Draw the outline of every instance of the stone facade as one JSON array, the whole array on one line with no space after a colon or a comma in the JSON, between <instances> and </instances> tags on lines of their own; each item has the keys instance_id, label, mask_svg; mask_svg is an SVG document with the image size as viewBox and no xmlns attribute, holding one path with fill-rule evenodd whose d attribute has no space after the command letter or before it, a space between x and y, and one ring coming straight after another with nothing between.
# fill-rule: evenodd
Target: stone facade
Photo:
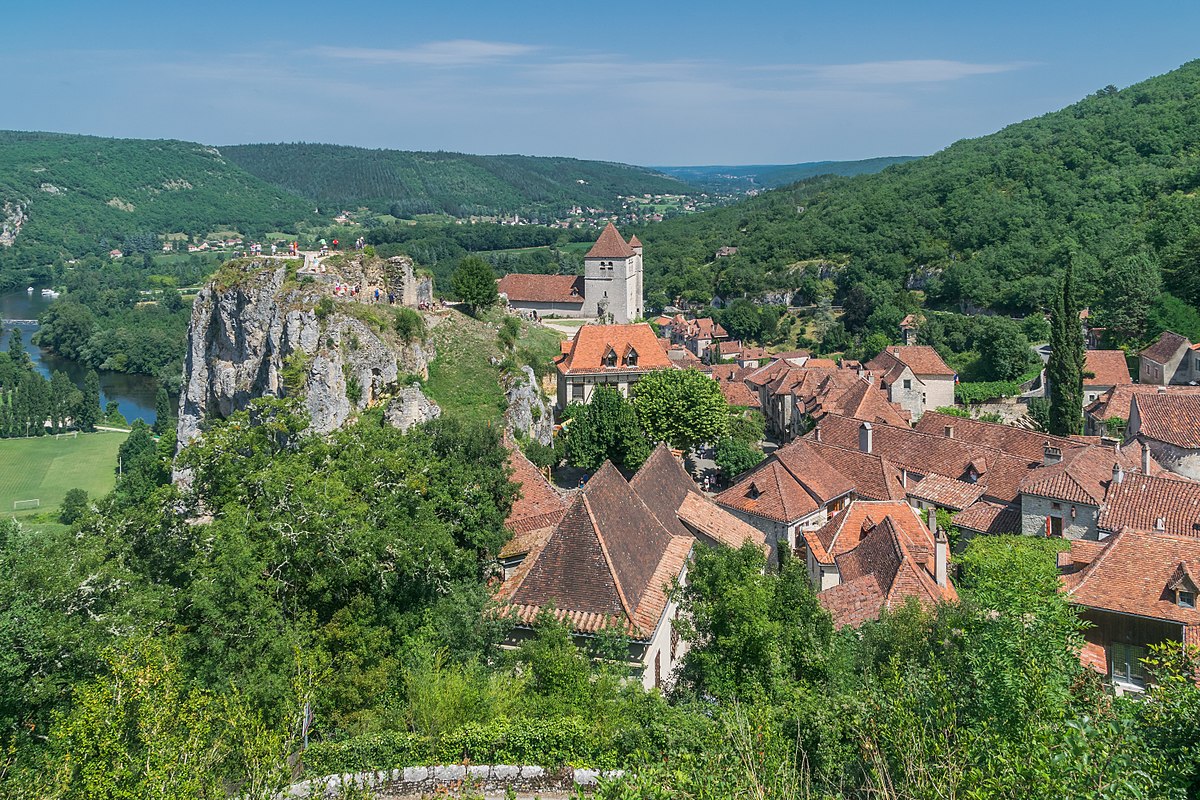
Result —
<instances>
[{"instance_id":1,"label":"stone facade","mask_svg":"<svg viewBox=\"0 0 1200 800\"><path fill-rule=\"evenodd\" d=\"M1022 493L1020 497L1022 534L1034 536L1046 536L1048 531L1054 536L1060 536L1066 539L1098 539L1098 520L1100 509L1095 506L1078 503L1073 503Z\"/></svg>"},{"instance_id":2,"label":"stone facade","mask_svg":"<svg viewBox=\"0 0 1200 800\"><path fill-rule=\"evenodd\" d=\"M1200 450L1184 448L1152 439L1140 434L1136 438L1149 446L1151 454L1157 462L1170 471L1179 475L1195 480L1200 480Z\"/></svg>"}]
</instances>

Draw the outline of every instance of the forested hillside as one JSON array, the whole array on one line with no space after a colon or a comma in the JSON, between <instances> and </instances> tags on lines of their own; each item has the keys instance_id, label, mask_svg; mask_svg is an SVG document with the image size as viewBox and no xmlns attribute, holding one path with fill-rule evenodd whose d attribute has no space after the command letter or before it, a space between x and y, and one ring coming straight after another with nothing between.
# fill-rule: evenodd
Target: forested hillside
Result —
<instances>
[{"instance_id":1,"label":"forested hillside","mask_svg":"<svg viewBox=\"0 0 1200 800\"><path fill-rule=\"evenodd\" d=\"M312 213L308 203L252 176L208 146L184 141L119 139L48 133L0 131L0 220L4 225L8 246L0 246L0 271L49 263L61 257L103 253L123 246L127 239L150 236L156 250L158 235L170 232L200 236L215 230L230 229L249 234L292 226Z\"/></svg>"},{"instance_id":2,"label":"forested hillside","mask_svg":"<svg viewBox=\"0 0 1200 800\"><path fill-rule=\"evenodd\" d=\"M297 143L245 145L221 147L222 154L260 178L321 205L351 208L364 206L402 218L423 213L443 213L459 216L520 212L526 214L538 209L557 214L574 205L614 209L618 195L688 193L696 190L682 182L644 168L622 164L565 158L518 156L481 156L444 152L420 152Z\"/></svg>"},{"instance_id":3,"label":"forested hillside","mask_svg":"<svg viewBox=\"0 0 1200 800\"><path fill-rule=\"evenodd\" d=\"M1110 86L1069 107L974 140L963 140L932 156L856 178L819 178L765 194L738 205L651 226L637 232L647 245L647 289L659 298L681 295L707 300L714 291L726 297L772 289L798 290L802 303L828 291L843 299L860 286L873 306L894 304L902 290L924 288L931 306L974 306L1018 314L1046 308L1058 273L1068 257L1076 259L1085 306L1116 286L1145 278L1152 285L1160 267L1165 289L1192 304L1200 303L1200 136L1200 60L1120 91ZM723 244L740 248L735 256L714 261L713 254Z\"/></svg>"},{"instance_id":4,"label":"forested hillside","mask_svg":"<svg viewBox=\"0 0 1200 800\"><path fill-rule=\"evenodd\" d=\"M742 192L753 189L774 188L822 175L851 176L876 173L891 165L914 160L914 156L894 156L851 161L823 161L781 165L737 165L653 167L655 169L708 191L717 193Z\"/></svg>"}]
</instances>

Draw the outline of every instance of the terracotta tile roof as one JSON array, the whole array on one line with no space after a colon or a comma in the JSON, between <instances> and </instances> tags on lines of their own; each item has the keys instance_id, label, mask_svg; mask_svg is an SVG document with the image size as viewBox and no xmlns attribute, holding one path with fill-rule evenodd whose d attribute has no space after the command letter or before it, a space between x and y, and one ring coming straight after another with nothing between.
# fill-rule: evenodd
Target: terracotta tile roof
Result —
<instances>
[{"instance_id":1,"label":"terracotta tile roof","mask_svg":"<svg viewBox=\"0 0 1200 800\"><path fill-rule=\"evenodd\" d=\"M584 304L584 280L583 276L522 274L513 273L506 275L498 281L498 291L507 296L510 302L536 302Z\"/></svg>"},{"instance_id":2,"label":"terracotta tile roof","mask_svg":"<svg viewBox=\"0 0 1200 800\"><path fill-rule=\"evenodd\" d=\"M1033 471L1021 484L1021 491L1026 494L1099 507L1103 502L1114 472L1114 467L1119 466L1126 474L1140 469L1140 445L1133 444L1118 448L1099 446L1091 446L1064 453L1063 460L1056 464L1041 467ZM1161 466L1151 459L1151 475L1163 473Z\"/></svg>"},{"instance_id":3,"label":"terracotta tile roof","mask_svg":"<svg viewBox=\"0 0 1200 800\"><path fill-rule=\"evenodd\" d=\"M511 472L510 481L518 485L519 493L505 522L506 527L513 533L513 538L500 550L499 557L504 558L531 552L540 547L549 536L550 531L562 518L566 512L567 504L563 497L552 487L538 468L527 459L516 445L510 441L505 444L509 448L508 465Z\"/></svg>"},{"instance_id":4,"label":"terracotta tile roof","mask_svg":"<svg viewBox=\"0 0 1200 800\"><path fill-rule=\"evenodd\" d=\"M1105 548L1108 542L1079 539L1069 541L1069 550L1059 553L1059 568L1068 568L1073 572L1078 571L1093 562Z\"/></svg>"},{"instance_id":5,"label":"terracotta tile roof","mask_svg":"<svg viewBox=\"0 0 1200 800\"><path fill-rule=\"evenodd\" d=\"M624 325L585 325L579 328L575 335L564 347L564 353L557 363L558 370L565 374L613 371L618 372L643 372L672 366L671 362L648 324L637 323ZM637 366L623 366L622 362L626 351L631 347L636 351L638 359ZM610 348L617 354L617 365L612 368L603 366L603 359Z\"/></svg>"},{"instance_id":6,"label":"terracotta tile roof","mask_svg":"<svg viewBox=\"0 0 1200 800\"><path fill-rule=\"evenodd\" d=\"M889 401L883 389L861 376L856 375L847 388L839 390L836 379L830 378L822 386L817 395L808 399L805 405L807 413L815 419L827 413L834 413L868 422L905 426L909 424L910 414L903 412ZM849 370L838 370L843 374Z\"/></svg>"},{"instance_id":7,"label":"terracotta tile roof","mask_svg":"<svg viewBox=\"0 0 1200 800\"><path fill-rule=\"evenodd\" d=\"M1084 385L1088 387L1104 386L1109 387L1133 383L1124 352L1120 350L1090 350L1085 352Z\"/></svg>"},{"instance_id":8,"label":"terracotta tile roof","mask_svg":"<svg viewBox=\"0 0 1200 800\"><path fill-rule=\"evenodd\" d=\"M868 500L905 500L906 493L900 478L900 470L885 459L876 454L865 454L856 448L852 449L827 444L809 439L808 442L815 448L821 459L842 475L848 476L853 481L855 494L858 498Z\"/></svg>"},{"instance_id":9,"label":"terracotta tile roof","mask_svg":"<svg viewBox=\"0 0 1200 800\"><path fill-rule=\"evenodd\" d=\"M857 547L864 533L886 517L892 518L895 528L905 539L907 545L920 554L933 554L934 537L925 525L916 510L905 501L871 501L855 500L818 530L804 532L804 541L816 552L823 551L831 560ZM833 561L822 561L827 564Z\"/></svg>"},{"instance_id":10,"label":"terracotta tile roof","mask_svg":"<svg viewBox=\"0 0 1200 800\"><path fill-rule=\"evenodd\" d=\"M642 247L643 246L641 242L634 233L628 241L629 246L632 248Z\"/></svg>"},{"instance_id":11,"label":"terracotta tile roof","mask_svg":"<svg viewBox=\"0 0 1200 800\"><path fill-rule=\"evenodd\" d=\"M1178 578L1182 567L1187 568L1200 564L1200 538L1126 529L1115 534L1106 541L1103 549L1086 568L1075 574L1064 576L1063 583L1072 603L1086 607L1192 625L1200 624L1200 610L1178 606L1170 586Z\"/></svg>"},{"instance_id":12,"label":"terracotta tile roof","mask_svg":"<svg viewBox=\"0 0 1200 800\"><path fill-rule=\"evenodd\" d=\"M914 426L917 431L944 438L946 428L953 428L954 438L992 448L1032 461L1042 462L1044 455L1044 448L1047 443L1063 450L1064 454L1070 450L1081 447L1082 443L1069 438L1058 437L1008 425L963 418L928 410Z\"/></svg>"},{"instance_id":13,"label":"terracotta tile roof","mask_svg":"<svg viewBox=\"0 0 1200 800\"><path fill-rule=\"evenodd\" d=\"M633 249L623 238L616 229L613 223L609 222L595 243L584 258L617 259L625 259L635 255Z\"/></svg>"},{"instance_id":14,"label":"terracotta tile roof","mask_svg":"<svg viewBox=\"0 0 1200 800\"><path fill-rule=\"evenodd\" d=\"M928 570L932 565L933 537L926 528L923 533L929 542L922 542L917 551L912 538L912 522L924 527L911 513L911 509L886 515L878 522L868 515L864 520L862 532L854 547L834 556L841 583L818 594L818 602L831 614L836 627L857 626L868 620L877 618L882 611L898 608L912 598L927 607L957 600L957 594L950 581L944 588L938 585Z\"/></svg>"},{"instance_id":15,"label":"terracotta tile roof","mask_svg":"<svg viewBox=\"0 0 1200 800\"><path fill-rule=\"evenodd\" d=\"M965 481L971 469L984 470L976 482L984 487L986 497L1003 502L1011 502L1016 499L1021 482L1031 469L1042 463L1040 457L1037 462L959 438L932 435L905 427L889 425L875 425L873 432L873 452L896 466L921 476L936 474ZM858 449L861 421L833 414L822 417L807 437L850 449Z\"/></svg>"},{"instance_id":16,"label":"terracotta tile roof","mask_svg":"<svg viewBox=\"0 0 1200 800\"><path fill-rule=\"evenodd\" d=\"M631 480L629 485L659 522L673 535L690 535L677 517L677 510L689 494L700 496L700 491L666 444L659 443Z\"/></svg>"},{"instance_id":17,"label":"terracotta tile roof","mask_svg":"<svg viewBox=\"0 0 1200 800\"><path fill-rule=\"evenodd\" d=\"M1170 386L1160 387L1148 384L1129 384L1116 386L1102 395L1085 409L1088 414L1099 420L1106 420L1110 418L1129 419L1132 400L1134 396L1161 394L1182 396L1191 395L1200 395L1200 386Z\"/></svg>"},{"instance_id":18,"label":"terracotta tile roof","mask_svg":"<svg viewBox=\"0 0 1200 800\"><path fill-rule=\"evenodd\" d=\"M742 381L722 381L719 386L729 406L761 409L760 395L753 391Z\"/></svg>"},{"instance_id":19,"label":"terracotta tile roof","mask_svg":"<svg viewBox=\"0 0 1200 800\"><path fill-rule=\"evenodd\" d=\"M854 490L854 481L828 464L822 457L822 449L803 439L798 439L774 451L771 457L781 463L794 478L803 484L807 492L823 505Z\"/></svg>"},{"instance_id":20,"label":"terracotta tile roof","mask_svg":"<svg viewBox=\"0 0 1200 800\"><path fill-rule=\"evenodd\" d=\"M773 456L740 478L735 484L717 495L715 499L719 505L779 522L793 522L819 510L819 504L789 472Z\"/></svg>"},{"instance_id":21,"label":"terracotta tile roof","mask_svg":"<svg viewBox=\"0 0 1200 800\"><path fill-rule=\"evenodd\" d=\"M926 345L894 345L888 347L865 365L868 369L886 371L889 375L898 374L903 370L896 368L896 362L909 367L915 375L931 375L952 377L956 374L944 361L934 348Z\"/></svg>"},{"instance_id":22,"label":"terracotta tile roof","mask_svg":"<svg viewBox=\"0 0 1200 800\"><path fill-rule=\"evenodd\" d=\"M952 517L954 525L960 528L984 534L1015 534L1021 532L1021 514L1019 506L1012 504L1003 504L980 500Z\"/></svg>"},{"instance_id":23,"label":"terracotta tile roof","mask_svg":"<svg viewBox=\"0 0 1200 800\"><path fill-rule=\"evenodd\" d=\"M763 347L744 347L738 358L742 361L751 361L755 360L760 361L769 357L768 353Z\"/></svg>"},{"instance_id":24,"label":"terracotta tile roof","mask_svg":"<svg viewBox=\"0 0 1200 800\"><path fill-rule=\"evenodd\" d=\"M1126 528L1147 531L1154 530L1160 519L1167 533L1183 535L1200 536L1200 483L1180 479L1131 473L1125 475L1121 483L1110 485L1097 524L1101 531L1113 532Z\"/></svg>"},{"instance_id":25,"label":"terracotta tile roof","mask_svg":"<svg viewBox=\"0 0 1200 800\"><path fill-rule=\"evenodd\" d=\"M748 541L760 548L765 546L765 536L762 532L730 514L722 509L707 498L696 494L687 494L677 512L680 519L710 539L737 550Z\"/></svg>"},{"instance_id":26,"label":"terracotta tile roof","mask_svg":"<svg viewBox=\"0 0 1200 800\"><path fill-rule=\"evenodd\" d=\"M1184 449L1200 449L1200 395L1157 394L1136 395L1132 400L1138 412L1139 424L1137 434Z\"/></svg>"},{"instance_id":27,"label":"terracotta tile roof","mask_svg":"<svg viewBox=\"0 0 1200 800\"><path fill-rule=\"evenodd\" d=\"M970 483L931 473L908 487L908 495L919 500L923 500L944 508L959 511L967 508L979 500L983 493L983 487Z\"/></svg>"},{"instance_id":28,"label":"terracotta tile roof","mask_svg":"<svg viewBox=\"0 0 1200 800\"><path fill-rule=\"evenodd\" d=\"M665 585L680 574L693 544L692 536L673 536L614 467L607 461L578 495L541 550L527 559L520 571L503 584L497 596L514 606L522 619L542 607L553 606L571 618L573 625L595 625L617 620L636 637L650 637L667 605Z\"/></svg>"},{"instance_id":29,"label":"terracotta tile roof","mask_svg":"<svg viewBox=\"0 0 1200 800\"><path fill-rule=\"evenodd\" d=\"M1191 348L1191 344L1189 340L1182 336L1171 331L1165 331L1155 343L1147 347L1140 352L1140 356L1160 364L1166 364L1183 347Z\"/></svg>"}]
</instances>

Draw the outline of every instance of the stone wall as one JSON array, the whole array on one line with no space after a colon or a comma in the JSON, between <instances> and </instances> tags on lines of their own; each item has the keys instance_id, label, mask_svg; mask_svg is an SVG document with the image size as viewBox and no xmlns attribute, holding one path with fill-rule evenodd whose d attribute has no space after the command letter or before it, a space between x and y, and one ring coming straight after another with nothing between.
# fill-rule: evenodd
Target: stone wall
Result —
<instances>
[{"instance_id":1,"label":"stone wall","mask_svg":"<svg viewBox=\"0 0 1200 800\"><path fill-rule=\"evenodd\" d=\"M1153 456L1162 466L1174 473L1195 480L1200 480L1200 450L1182 448L1146 437L1139 436L1138 439L1149 444Z\"/></svg>"},{"instance_id":2,"label":"stone wall","mask_svg":"<svg viewBox=\"0 0 1200 800\"><path fill-rule=\"evenodd\" d=\"M1063 520L1062 525L1063 539L1085 539L1096 540L1098 536L1097 522L1100 509L1094 506L1058 501L1032 495L1021 494L1021 521L1023 534L1034 536L1046 536L1046 517L1057 517ZM1053 508L1056 502L1060 508ZM1075 512L1074 518L1071 511Z\"/></svg>"},{"instance_id":3,"label":"stone wall","mask_svg":"<svg viewBox=\"0 0 1200 800\"><path fill-rule=\"evenodd\" d=\"M369 790L378 799L429 796L445 796L449 793L468 789L474 792L495 793L502 797L509 789L516 793L571 792L577 787L594 788L601 777L614 777L623 774L619 771L603 772L595 770L565 768L554 770L534 766L481 765L454 765L450 766L428 766L335 775L307 780L290 786L281 796L287 798L340 798L350 789Z\"/></svg>"}]
</instances>

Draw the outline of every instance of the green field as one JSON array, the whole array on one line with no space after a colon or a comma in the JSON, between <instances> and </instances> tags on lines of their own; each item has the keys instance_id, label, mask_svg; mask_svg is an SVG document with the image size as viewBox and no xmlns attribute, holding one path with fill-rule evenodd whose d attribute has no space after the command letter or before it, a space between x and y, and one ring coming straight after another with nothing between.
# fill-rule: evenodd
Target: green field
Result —
<instances>
[{"instance_id":1,"label":"green field","mask_svg":"<svg viewBox=\"0 0 1200 800\"><path fill-rule=\"evenodd\" d=\"M56 439L51 434L40 438L0 440L0 512L7 516L13 514L13 503L18 500L41 499L40 508L16 513L21 518L53 512L61 503L68 490L82 487L92 498L104 495L114 487L118 448L128 434L115 432L98 432L71 438Z\"/></svg>"}]
</instances>

